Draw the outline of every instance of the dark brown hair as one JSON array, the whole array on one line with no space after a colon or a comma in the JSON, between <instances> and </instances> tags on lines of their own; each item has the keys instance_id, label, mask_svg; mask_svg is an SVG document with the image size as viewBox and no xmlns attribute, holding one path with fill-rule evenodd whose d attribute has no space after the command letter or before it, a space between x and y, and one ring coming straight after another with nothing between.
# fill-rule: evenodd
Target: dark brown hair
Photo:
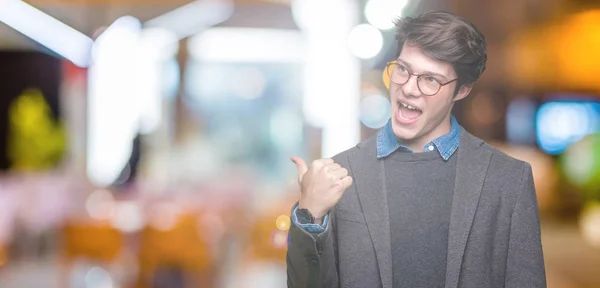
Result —
<instances>
[{"instance_id":1,"label":"dark brown hair","mask_svg":"<svg viewBox=\"0 0 600 288\"><path fill-rule=\"evenodd\" d=\"M473 84L485 70L487 61L486 42L482 33L471 23L463 18L448 12L434 11L430 11L415 17L405 17L396 19L395 23L397 31L396 37L398 46L398 57L406 41L409 41L419 46L427 56L442 61L448 62L452 64L456 73L458 78L456 92L463 85Z\"/></svg>"}]
</instances>

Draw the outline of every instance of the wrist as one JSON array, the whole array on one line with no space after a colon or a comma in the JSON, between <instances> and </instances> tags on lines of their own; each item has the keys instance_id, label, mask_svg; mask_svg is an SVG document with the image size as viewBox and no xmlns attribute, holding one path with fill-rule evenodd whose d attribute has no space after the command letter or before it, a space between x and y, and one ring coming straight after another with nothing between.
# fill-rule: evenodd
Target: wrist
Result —
<instances>
[{"instance_id":1,"label":"wrist","mask_svg":"<svg viewBox=\"0 0 600 288\"><path fill-rule=\"evenodd\" d=\"M314 215L313 210L307 207L304 207L299 205L296 210L296 216L299 223L304 224L313 224L322 225L324 221L325 215L326 213Z\"/></svg>"},{"instance_id":2,"label":"wrist","mask_svg":"<svg viewBox=\"0 0 600 288\"><path fill-rule=\"evenodd\" d=\"M315 218L315 220L320 219L322 220L327 213L327 211L323 211L323 209L315 209L315 207L313 206L307 205L301 202L299 202L298 205L298 209L305 209L309 211L311 215L311 216Z\"/></svg>"},{"instance_id":3,"label":"wrist","mask_svg":"<svg viewBox=\"0 0 600 288\"><path fill-rule=\"evenodd\" d=\"M321 225L321 226L323 225L324 217L320 217L322 218L315 218L313 224Z\"/></svg>"}]
</instances>

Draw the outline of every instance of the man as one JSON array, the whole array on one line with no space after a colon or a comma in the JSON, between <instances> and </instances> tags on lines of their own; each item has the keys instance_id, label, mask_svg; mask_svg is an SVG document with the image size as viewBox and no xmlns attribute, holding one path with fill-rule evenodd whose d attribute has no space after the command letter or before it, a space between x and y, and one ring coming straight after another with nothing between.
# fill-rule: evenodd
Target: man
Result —
<instances>
[{"instance_id":1,"label":"man","mask_svg":"<svg viewBox=\"0 0 600 288\"><path fill-rule=\"evenodd\" d=\"M399 56L386 67L391 80L389 87L393 116L377 135L329 159L316 160L308 167L302 158L292 157L298 168L302 197L293 209L287 257L288 287L381 287L385 288L412 287L546 287L545 274L540 235L538 208L530 164L507 156L465 131L450 113L454 103L466 97L486 67L486 44L483 36L470 22L447 12L429 12L414 18L406 17L397 21Z\"/></svg>"}]
</instances>

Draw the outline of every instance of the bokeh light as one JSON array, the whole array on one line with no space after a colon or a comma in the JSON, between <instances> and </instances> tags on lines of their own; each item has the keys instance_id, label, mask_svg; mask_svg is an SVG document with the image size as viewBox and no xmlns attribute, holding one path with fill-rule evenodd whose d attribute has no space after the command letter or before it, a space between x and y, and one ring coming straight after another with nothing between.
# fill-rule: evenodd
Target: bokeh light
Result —
<instances>
[{"instance_id":1,"label":"bokeh light","mask_svg":"<svg viewBox=\"0 0 600 288\"><path fill-rule=\"evenodd\" d=\"M352 54L359 58L364 59L369 59L374 57L381 51L383 44L383 37L380 31L376 28L368 24L361 24L354 27L348 36L348 47Z\"/></svg>"},{"instance_id":2,"label":"bokeh light","mask_svg":"<svg viewBox=\"0 0 600 288\"><path fill-rule=\"evenodd\" d=\"M86 211L90 217L96 220L107 220L113 215L115 208L115 202L113 197L110 191L103 189L98 189L90 194L87 198L85 203Z\"/></svg>"},{"instance_id":3,"label":"bokeh light","mask_svg":"<svg viewBox=\"0 0 600 288\"><path fill-rule=\"evenodd\" d=\"M600 186L600 134L596 134L592 135L588 135L568 148L562 158L563 169L566 177L573 184L579 188L589 191L595 192ZM600 194L596 196L600 197Z\"/></svg>"},{"instance_id":4,"label":"bokeh light","mask_svg":"<svg viewBox=\"0 0 600 288\"><path fill-rule=\"evenodd\" d=\"M600 120L600 103L587 102L551 102L545 103L539 108L536 118L537 127L536 131L538 143L541 149L550 154L560 154L571 144L577 141L586 135L590 134L598 131Z\"/></svg>"},{"instance_id":5,"label":"bokeh light","mask_svg":"<svg viewBox=\"0 0 600 288\"><path fill-rule=\"evenodd\" d=\"M370 0L366 4L364 12L366 18L369 23L377 28L383 30L387 30L395 27L393 22L397 17L401 17L403 10L408 3L408 0Z\"/></svg>"},{"instance_id":6,"label":"bokeh light","mask_svg":"<svg viewBox=\"0 0 600 288\"><path fill-rule=\"evenodd\" d=\"M109 273L104 269L100 267L93 267L86 273L85 278L85 287L94 288L114 288L113 281Z\"/></svg>"},{"instance_id":7,"label":"bokeh light","mask_svg":"<svg viewBox=\"0 0 600 288\"><path fill-rule=\"evenodd\" d=\"M580 217L579 225L580 225L582 235L585 241L593 247L600 248L600 202L591 202L586 204L586 205L582 211Z\"/></svg>"},{"instance_id":8,"label":"bokeh light","mask_svg":"<svg viewBox=\"0 0 600 288\"><path fill-rule=\"evenodd\" d=\"M391 106L390 102L387 97L380 94L375 94L364 97L361 101L360 106L360 120L362 124L369 128L376 129L383 127L391 116Z\"/></svg>"},{"instance_id":9,"label":"bokeh light","mask_svg":"<svg viewBox=\"0 0 600 288\"><path fill-rule=\"evenodd\" d=\"M279 230L284 231L288 231L290 227L291 223L290 217L286 215L281 215L277 217L276 221L276 225Z\"/></svg>"},{"instance_id":10,"label":"bokeh light","mask_svg":"<svg viewBox=\"0 0 600 288\"><path fill-rule=\"evenodd\" d=\"M115 207L115 211L111 220L112 226L122 231L127 233L131 233L136 232L142 229L145 224L145 220L142 213L141 204L133 201L119 201Z\"/></svg>"},{"instance_id":11,"label":"bokeh light","mask_svg":"<svg viewBox=\"0 0 600 288\"><path fill-rule=\"evenodd\" d=\"M287 247L288 237L288 232L277 229L272 233L271 238L271 242L274 247L279 248L283 248Z\"/></svg>"}]
</instances>

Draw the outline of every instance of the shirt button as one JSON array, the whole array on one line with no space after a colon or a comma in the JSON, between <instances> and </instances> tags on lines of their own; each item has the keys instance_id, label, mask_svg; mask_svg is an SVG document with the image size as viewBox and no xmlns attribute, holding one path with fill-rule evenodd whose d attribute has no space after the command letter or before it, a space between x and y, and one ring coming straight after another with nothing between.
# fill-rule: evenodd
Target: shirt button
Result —
<instances>
[{"instance_id":1,"label":"shirt button","mask_svg":"<svg viewBox=\"0 0 600 288\"><path fill-rule=\"evenodd\" d=\"M433 145L430 145L428 148L429 151L433 151L435 149Z\"/></svg>"}]
</instances>

